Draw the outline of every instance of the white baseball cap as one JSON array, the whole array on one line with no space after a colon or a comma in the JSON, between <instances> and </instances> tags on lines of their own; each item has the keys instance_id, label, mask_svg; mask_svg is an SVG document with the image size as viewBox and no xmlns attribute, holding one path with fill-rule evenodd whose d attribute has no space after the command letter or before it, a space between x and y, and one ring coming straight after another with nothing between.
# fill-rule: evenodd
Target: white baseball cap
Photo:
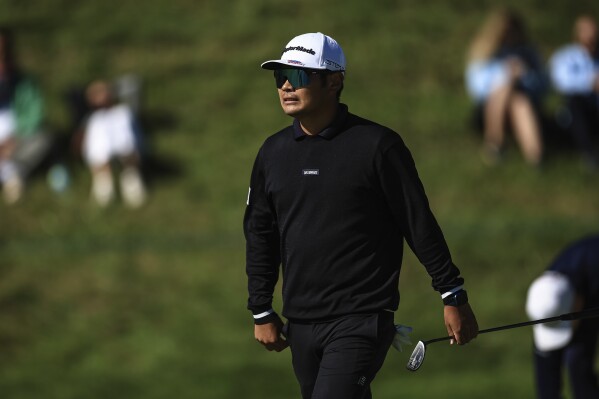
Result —
<instances>
[{"instance_id":1,"label":"white baseball cap","mask_svg":"<svg viewBox=\"0 0 599 399\"><path fill-rule=\"evenodd\" d=\"M281 55L281 59L267 61L261 64L262 68L270 70L287 67L299 67L320 70L341 71L345 71L346 63L344 54L338 43L332 38L319 32L317 33L308 33L297 36L290 41L285 47Z\"/></svg>"},{"instance_id":2,"label":"white baseball cap","mask_svg":"<svg viewBox=\"0 0 599 399\"><path fill-rule=\"evenodd\" d=\"M527 297L526 310L529 317L533 320L548 318L562 315L571 312L573 308L575 297L575 292L569 280L565 275L555 272L549 271L544 273L534 281L529 288ZM559 349L565 346L570 340L573 334L572 321L554 321L556 322L538 324L533 326L533 334L535 345L540 351L549 351Z\"/></svg>"}]
</instances>

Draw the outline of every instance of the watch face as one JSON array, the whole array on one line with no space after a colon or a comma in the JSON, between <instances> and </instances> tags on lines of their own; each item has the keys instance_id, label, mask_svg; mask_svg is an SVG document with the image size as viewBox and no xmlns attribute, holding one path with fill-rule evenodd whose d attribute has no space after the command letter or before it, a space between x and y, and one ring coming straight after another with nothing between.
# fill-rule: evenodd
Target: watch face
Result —
<instances>
[{"instance_id":1,"label":"watch face","mask_svg":"<svg viewBox=\"0 0 599 399\"><path fill-rule=\"evenodd\" d=\"M467 294L465 290L461 290L456 293L455 293L444 299L444 303L445 305L454 306L459 306L468 302L468 299Z\"/></svg>"},{"instance_id":2,"label":"watch face","mask_svg":"<svg viewBox=\"0 0 599 399\"><path fill-rule=\"evenodd\" d=\"M468 299L466 292L462 290L462 291L457 292L454 298L455 301L458 306L463 304L467 303Z\"/></svg>"}]
</instances>

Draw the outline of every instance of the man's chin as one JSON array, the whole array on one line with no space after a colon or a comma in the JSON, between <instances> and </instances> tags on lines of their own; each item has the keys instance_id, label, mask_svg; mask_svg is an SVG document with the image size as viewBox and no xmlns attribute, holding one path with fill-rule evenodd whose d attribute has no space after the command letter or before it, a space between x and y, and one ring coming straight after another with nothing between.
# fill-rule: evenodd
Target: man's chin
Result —
<instances>
[{"instance_id":1,"label":"man's chin","mask_svg":"<svg viewBox=\"0 0 599 399\"><path fill-rule=\"evenodd\" d=\"M302 114L302 110L296 107L283 106L282 108L285 114L292 117L296 118L300 115Z\"/></svg>"}]
</instances>

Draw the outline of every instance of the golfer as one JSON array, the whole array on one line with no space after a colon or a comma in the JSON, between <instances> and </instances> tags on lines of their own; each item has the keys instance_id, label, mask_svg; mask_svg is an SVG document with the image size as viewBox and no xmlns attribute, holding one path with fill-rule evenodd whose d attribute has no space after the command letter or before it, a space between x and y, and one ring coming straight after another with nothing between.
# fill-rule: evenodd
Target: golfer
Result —
<instances>
[{"instance_id":1,"label":"golfer","mask_svg":"<svg viewBox=\"0 0 599 399\"><path fill-rule=\"evenodd\" d=\"M280 58L263 63L262 68L273 71L282 110L294 119L292 124L267 139L260 149L254 164L244 220L244 231L247 244L248 308L253 312L256 339L269 350L281 351L290 345L293 365L303 398L371 398L370 385L384 360L395 334L394 315L400 300L398 289L404 238L425 267L443 303L446 329L458 344L466 344L478 334L478 328L458 269L453 263L443 235L433 215L410 153L399 135L387 128L352 114L339 101L344 85L346 62L342 49L334 39L321 33L308 33L293 38L284 48ZM284 323L271 306L281 263L283 275L283 315L289 322Z\"/></svg>"},{"instance_id":2,"label":"golfer","mask_svg":"<svg viewBox=\"0 0 599 399\"><path fill-rule=\"evenodd\" d=\"M599 385L595 369L597 341L599 337L599 318L589 318L578 321L563 321L533 326L534 348L534 365L537 394L538 399L562 398L563 385L563 369L567 370L573 399L599 398ZM583 238L571 244L561 252L542 275L533 281L528 291L526 309L530 319L540 319L591 308L599 307L599 234Z\"/></svg>"}]
</instances>

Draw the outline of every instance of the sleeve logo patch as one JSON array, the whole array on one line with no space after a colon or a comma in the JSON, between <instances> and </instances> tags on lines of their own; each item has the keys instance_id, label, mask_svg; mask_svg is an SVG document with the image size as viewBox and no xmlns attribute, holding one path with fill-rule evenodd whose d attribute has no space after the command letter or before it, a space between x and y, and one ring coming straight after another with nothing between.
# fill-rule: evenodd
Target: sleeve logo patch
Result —
<instances>
[{"instance_id":1,"label":"sleeve logo patch","mask_svg":"<svg viewBox=\"0 0 599 399\"><path fill-rule=\"evenodd\" d=\"M303 169L302 174L305 176L318 176L319 174L319 169Z\"/></svg>"}]
</instances>

